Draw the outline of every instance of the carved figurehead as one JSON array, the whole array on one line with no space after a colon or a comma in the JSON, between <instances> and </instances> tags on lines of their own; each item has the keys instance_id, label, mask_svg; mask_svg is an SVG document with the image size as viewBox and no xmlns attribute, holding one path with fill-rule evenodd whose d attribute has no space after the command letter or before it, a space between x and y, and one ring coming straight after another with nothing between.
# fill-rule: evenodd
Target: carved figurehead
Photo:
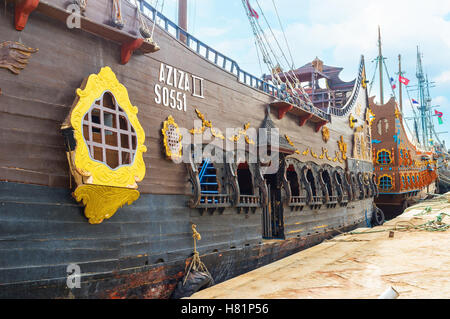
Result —
<instances>
[{"instance_id":1,"label":"carved figurehead","mask_svg":"<svg viewBox=\"0 0 450 319\"><path fill-rule=\"evenodd\" d=\"M117 79L110 67L103 67L99 74L91 74L76 91L77 96L70 113L61 128L66 139L67 153L70 169L77 186L73 195L78 202L82 201L85 206L85 214L91 224L98 224L113 216L119 208L126 204L130 205L139 198L140 194L137 190L137 182L143 181L146 171L143 155L147 150L144 145L145 139L145 133L137 117L138 107L131 105L127 90Z\"/></svg>"}]
</instances>

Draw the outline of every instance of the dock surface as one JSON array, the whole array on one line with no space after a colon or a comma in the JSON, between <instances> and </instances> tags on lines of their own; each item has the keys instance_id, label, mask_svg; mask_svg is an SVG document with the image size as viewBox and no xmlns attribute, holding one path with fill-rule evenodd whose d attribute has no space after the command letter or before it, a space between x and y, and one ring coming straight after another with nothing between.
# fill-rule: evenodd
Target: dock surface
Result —
<instances>
[{"instance_id":1,"label":"dock surface","mask_svg":"<svg viewBox=\"0 0 450 319\"><path fill-rule=\"evenodd\" d=\"M353 232L341 235L314 247L202 291L192 296L193 299L365 299L376 299L391 286L400 294L399 298L422 298L427 299L450 298L450 210L450 193L411 207L398 217L378 227L357 229Z\"/></svg>"}]
</instances>

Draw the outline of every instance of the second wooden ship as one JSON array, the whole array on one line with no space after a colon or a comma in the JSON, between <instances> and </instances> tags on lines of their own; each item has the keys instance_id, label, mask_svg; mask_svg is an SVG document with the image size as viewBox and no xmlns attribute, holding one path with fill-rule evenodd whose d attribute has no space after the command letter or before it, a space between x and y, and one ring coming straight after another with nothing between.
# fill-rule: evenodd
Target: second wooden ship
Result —
<instances>
[{"instance_id":1,"label":"second wooden ship","mask_svg":"<svg viewBox=\"0 0 450 319\"><path fill-rule=\"evenodd\" d=\"M391 97L388 102L384 104L383 69L387 73L381 46L381 34L379 29L379 55L377 59L379 73L380 95L380 104L375 103L375 97L371 97L369 102L371 115L371 124L373 151L373 158L379 193L376 203L384 212L387 218L391 218L403 212L408 206L437 192L438 167L437 162L439 156L436 151L439 145L430 146L428 137L420 144L411 142L412 136L408 138L403 107L403 86L409 85L409 80L403 77L401 65L401 56L399 56L399 92L398 103L395 96ZM422 96L422 103L428 103L432 99ZM426 127L430 127L431 123L426 123L424 127L428 131ZM420 54L418 64L420 69Z\"/></svg>"}]
</instances>

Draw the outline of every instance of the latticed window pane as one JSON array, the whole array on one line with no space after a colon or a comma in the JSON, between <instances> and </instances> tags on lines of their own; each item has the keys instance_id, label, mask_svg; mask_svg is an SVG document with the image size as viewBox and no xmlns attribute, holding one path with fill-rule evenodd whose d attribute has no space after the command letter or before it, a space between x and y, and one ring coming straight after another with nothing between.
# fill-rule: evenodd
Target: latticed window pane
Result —
<instances>
[{"instance_id":1,"label":"latticed window pane","mask_svg":"<svg viewBox=\"0 0 450 319\"><path fill-rule=\"evenodd\" d=\"M385 151L383 151L378 154L378 158L377 160L379 164L386 165L391 163L391 158L389 153Z\"/></svg>"},{"instance_id":2,"label":"latticed window pane","mask_svg":"<svg viewBox=\"0 0 450 319\"><path fill-rule=\"evenodd\" d=\"M383 176L380 180L380 188L387 191L392 189L392 181L391 177L385 176Z\"/></svg>"},{"instance_id":3,"label":"latticed window pane","mask_svg":"<svg viewBox=\"0 0 450 319\"><path fill-rule=\"evenodd\" d=\"M85 141L89 149L91 158L107 165L113 170L121 166L130 165L133 163L137 147L137 135L126 114L122 108L118 105L113 95L109 92L105 92L101 98L97 100L86 114L83 123L83 133Z\"/></svg>"}]
</instances>

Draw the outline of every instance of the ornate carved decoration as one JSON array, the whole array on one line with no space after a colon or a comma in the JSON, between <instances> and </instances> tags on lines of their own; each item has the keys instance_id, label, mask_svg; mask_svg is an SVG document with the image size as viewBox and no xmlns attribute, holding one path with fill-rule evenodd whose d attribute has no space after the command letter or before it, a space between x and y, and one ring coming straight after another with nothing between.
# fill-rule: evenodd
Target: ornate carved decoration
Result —
<instances>
[{"instance_id":1,"label":"ornate carved decoration","mask_svg":"<svg viewBox=\"0 0 450 319\"><path fill-rule=\"evenodd\" d=\"M80 185L75 191L73 195L78 202L82 201L85 206L85 216L89 219L89 223L94 224L98 224L102 223L104 219L109 219L115 214L117 210L126 204L130 205L140 197L140 193L136 190L124 188L119 188L102 186L92 185Z\"/></svg>"},{"instance_id":2,"label":"ornate carved decoration","mask_svg":"<svg viewBox=\"0 0 450 319\"><path fill-rule=\"evenodd\" d=\"M72 144L76 148L69 147L67 153L70 167L78 186L73 195L77 201L83 201L86 207L85 214L92 224L97 224L110 217L123 205L132 203L139 198L137 182L143 181L146 171L143 155L147 150L144 144L145 140L145 133L137 118L138 108L130 103L127 90L117 79L110 67L105 67L97 74L92 74L83 83L82 87L76 91L77 95L72 111L62 126L63 132L70 132ZM110 99L111 104L104 104L107 95ZM116 165L112 165L107 159L116 161ZM108 157L109 153L114 156ZM94 117L98 118L94 122ZM107 140L113 144L108 144Z\"/></svg>"},{"instance_id":3,"label":"ornate carved decoration","mask_svg":"<svg viewBox=\"0 0 450 319\"><path fill-rule=\"evenodd\" d=\"M373 122L376 120L376 116L375 115L370 108L368 108L366 114L366 121L368 122L369 126L372 126Z\"/></svg>"},{"instance_id":4,"label":"ornate carved decoration","mask_svg":"<svg viewBox=\"0 0 450 319\"><path fill-rule=\"evenodd\" d=\"M352 114L350 114L349 119L349 124L350 128L354 129L355 127L356 122L357 124L357 118L356 120Z\"/></svg>"},{"instance_id":5,"label":"ornate carved decoration","mask_svg":"<svg viewBox=\"0 0 450 319\"><path fill-rule=\"evenodd\" d=\"M325 143L327 143L329 140L330 136L330 132L328 128L329 127L324 126L322 129L322 138Z\"/></svg>"},{"instance_id":6,"label":"ornate carved decoration","mask_svg":"<svg viewBox=\"0 0 450 319\"><path fill-rule=\"evenodd\" d=\"M343 136L341 136L337 143L338 143L339 149L341 153L343 161L347 159L347 145L344 141L344 140Z\"/></svg>"},{"instance_id":7,"label":"ornate carved decoration","mask_svg":"<svg viewBox=\"0 0 450 319\"><path fill-rule=\"evenodd\" d=\"M285 137L287 141L289 144L290 145L294 148L295 148L295 145L294 144L290 139L288 135L285 135ZM295 151L296 154L300 154L300 152L297 148Z\"/></svg>"},{"instance_id":8,"label":"ornate carved decoration","mask_svg":"<svg viewBox=\"0 0 450 319\"><path fill-rule=\"evenodd\" d=\"M210 129L211 133L214 137L219 138L223 140L225 140L225 136L221 133L216 131L213 126L211 121L207 121L204 115L197 109L194 110L197 114L198 118L202 120L202 127L198 129L195 128L190 130L191 135L199 134L203 134L206 130L208 128Z\"/></svg>"},{"instance_id":9,"label":"ornate carved decoration","mask_svg":"<svg viewBox=\"0 0 450 319\"><path fill-rule=\"evenodd\" d=\"M0 67L8 70L17 75L26 67L29 62L32 53L38 52L37 47L36 49L23 45L22 43L10 41L7 41L0 43Z\"/></svg>"},{"instance_id":10,"label":"ornate carved decoration","mask_svg":"<svg viewBox=\"0 0 450 319\"><path fill-rule=\"evenodd\" d=\"M163 129L161 131L163 135L163 143L164 143L166 158L174 160L182 158L182 142L181 144L182 137L180 132L179 127L175 122L174 118L171 116L169 116L167 121L164 121L163 125Z\"/></svg>"},{"instance_id":11,"label":"ornate carved decoration","mask_svg":"<svg viewBox=\"0 0 450 319\"><path fill-rule=\"evenodd\" d=\"M238 134L230 138L229 140L233 142L239 142L240 139L243 135L245 138L246 144L253 145L256 143L248 136L247 132L250 127L250 123L247 123L244 127L244 129L239 130Z\"/></svg>"}]
</instances>

